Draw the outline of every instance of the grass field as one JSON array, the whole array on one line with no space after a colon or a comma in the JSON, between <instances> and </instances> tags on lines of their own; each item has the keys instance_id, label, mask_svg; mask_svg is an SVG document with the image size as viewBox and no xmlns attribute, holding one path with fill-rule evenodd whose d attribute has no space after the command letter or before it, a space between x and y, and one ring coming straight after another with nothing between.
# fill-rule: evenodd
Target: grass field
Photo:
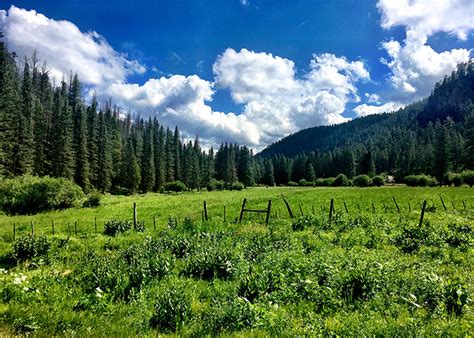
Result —
<instances>
[{"instance_id":1,"label":"grass field","mask_svg":"<svg viewBox=\"0 0 474 338\"><path fill-rule=\"evenodd\" d=\"M0 326L6 333L21 334L30 332L40 335L154 335L158 332L189 335L218 334L265 334L396 335L463 335L473 332L474 316L471 303L474 292L474 257L473 253L474 193L471 188L411 188L397 186L378 188L252 188L241 191L205 192L104 197L100 207L56 211L27 216L0 216ZM146 232L130 232L113 237L103 235L104 222L112 219L131 220L133 202L137 203L138 219L145 222ZM18 259L18 244L12 244L14 223L17 243L30 234L33 221L35 237L47 235L47 241L45 251L25 260ZM236 224L243 198L248 200L247 207L264 209L271 198L272 206L269 226L264 225L264 215L245 215L243 224ZM423 224L419 227L420 205L424 200L428 202ZM289 201L296 219L290 220L282 195ZM208 205L209 221L202 222L203 201ZM329 220L330 199L335 200L335 215ZM52 236L52 220L56 231Z\"/></svg>"}]
</instances>

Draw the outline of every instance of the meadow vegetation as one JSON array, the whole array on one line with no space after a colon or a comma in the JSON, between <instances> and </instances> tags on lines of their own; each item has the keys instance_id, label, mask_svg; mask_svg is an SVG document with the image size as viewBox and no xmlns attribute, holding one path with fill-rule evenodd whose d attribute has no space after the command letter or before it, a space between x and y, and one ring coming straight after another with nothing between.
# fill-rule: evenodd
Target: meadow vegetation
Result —
<instances>
[{"instance_id":1,"label":"meadow vegetation","mask_svg":"<svg viewBox=\"0 0 474 338\"><path fill-rule=\"evenodd\" d=\"M154 336L158 333L192 335L236 334L309 335L318 333L332 335L466 335L473 331L474 257L473 253L474 199L471 188L349 187L275 187L225 191L114 196L104 196L98 207L48 211L35 215L0 216L0 325L7 334L128 336L135 335ZM236 223L243 197L250 208L264 208L270 198L273 202L269 225L264 226L264 216L245 215L242 223ZM420 204L426 199L427 206L423 224L419 226ZM282 193L290 204L296 217L291 220L281 197ZM137 202L138 223L134 228L131 205ZM202 221L203 201L208 205L209 221ZM335 201L335 210L329 219L330 199ZM56 230L52 235L52 220ZM12 233L15 222L15 241Z\"/></svg>"}]
</instances>

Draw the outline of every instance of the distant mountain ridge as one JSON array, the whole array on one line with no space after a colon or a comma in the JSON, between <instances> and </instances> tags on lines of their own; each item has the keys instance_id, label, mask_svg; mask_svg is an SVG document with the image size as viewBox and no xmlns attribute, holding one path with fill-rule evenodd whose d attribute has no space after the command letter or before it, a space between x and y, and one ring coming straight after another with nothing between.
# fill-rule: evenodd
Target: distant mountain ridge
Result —
<instances>
[{"instance_id":1,"label":"distant mountain ridge","mask_svg":"<svg viewBox=\"0 0 474 338\"><path fill-rule=\"evenodd\" d=\"M430 122L435 123L437 119L443 122L449 117L456 123L464 123L465 117L471 111L467 108L474 100L474 62L472 58L469 62L458 65L457 71L452 72L451 76L445 76L444 80L436 84L430 96L425 99L407 106L393 113L386 113L358 118L348 122L336 125L313 127L299 131L280 140L270 145L256 156L261 157L270 157L276 155L282 155L293 157L299 154L317 151L332 151L339 148L369 143L374 144L386 139L387 133L392 133L398 129L413 130L417 128L426 128Z\"/></svg>"}]
</instances>

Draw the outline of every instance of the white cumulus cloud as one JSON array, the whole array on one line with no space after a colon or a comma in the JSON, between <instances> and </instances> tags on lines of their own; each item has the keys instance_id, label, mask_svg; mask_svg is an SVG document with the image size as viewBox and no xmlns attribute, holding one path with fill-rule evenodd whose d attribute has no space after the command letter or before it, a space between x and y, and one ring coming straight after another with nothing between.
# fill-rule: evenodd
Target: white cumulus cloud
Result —
<instances>
[{"instance_id":1,"label":"white cumulus cloud","mask_svg":"<svg viewBox=\"0 0 474 338\"><path fill-rule=\"evenodd\" d=\"M361 61L349 61L345 58L330 54L314 55L310 63L310 70L303 78L297 78L293 61L263 52L259 53L243 49L239 52L228 48L223 54L219 56L213 67L217 88L229 88L232 98L238 103L245 105L242 114L259 127L262 143L267 144L300 129L317 125L341 123L348 119L342 116L347 102L352 101L359 101L355 84L358 80L367 80L371 77Z\"/></svg>"},{"instance_id":2,"label":"white cumulus cloud","mask_svg":"<svg viewBox=\"0 0 474 338\"><path fill-rule=\"evenodd\" d=\"M95 32L81 32L77 26L68 21L51 19L33 10L20 9L12 5L8 11L0 10L0 28L10 49L15 51L21 60L25 56L30 57L33 51L37 50L40 58L47 61L53 76L59 79L64 75L68 75L70 71L76 71L84 83L97 86L125 80L128 74L145 72L145 67L135 60L128 60L126 56L115 51L102 36Z\"/></svg>"},{"instance_id":3,"label":"white cumulus cloud","mask_svg":"<svg viewBox=\"0 0 474 338\"><path fill-rule=\"evenodd\" d=\"M474 29L474 3L470 0L404 0L398 1L380 0L377 6L382 16L382 27L386 29L400 25L405 27L406 37L402 43L392 39L381 44L390 58L381 60L391 69L390 81L392 85L400 94L399 99L407 103L428 95L436 82L441 80L443 76L452 72L459 63L468 61L471 51L466 49L454 49L438 52L428 45L428 37L437 32L443 32L454 35L461 39L467 39L469 31Z\"/></svg>"}]
</instances>

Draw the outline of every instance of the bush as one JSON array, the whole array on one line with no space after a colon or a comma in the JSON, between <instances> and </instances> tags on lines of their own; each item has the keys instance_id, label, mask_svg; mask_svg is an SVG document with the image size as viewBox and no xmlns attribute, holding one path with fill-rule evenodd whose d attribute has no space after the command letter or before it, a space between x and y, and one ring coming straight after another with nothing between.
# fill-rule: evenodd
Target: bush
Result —
<instances>
[{"instance_id":1,"label":"bush","mask_svg":"<svg viewBox=\"0 0 474 338\"><path fill-rule=\"evenodd\" d=\"M107 221L104 225L104 234L111 236L115 236L120 233L123 233L130 230L132 227L132 223L131 221L111 220Z\"/></svg>"},{"instance_id":2,"label":"bush","mask_svg":"<svg viewBox=\"0 0 474 338\"><path fill-rule=\"evenodd\" d=\"M177 285L173 283L164 288L158 294L155 302L153 315L150 320L151 326L156 327L162 331L166 332L169 331L174 331L184 323L191 315L191 306L192 302L187 292L187 288L181 284Z\"/></svg>"},{"instance_id":3,"label":"bush","mask_svg":"<svg viewBox=\"0 0 474 338\"><path fill-rule=\"evenodd\" d=\"M461 173L461 176L463 180L463 182L471 187L473 187L474 183L474 171L472 170L466 170Z\"/></svg>"},{"instance_id":4,"label":"bush","mask_svg":"<svg viewBox=\"0 0 474 338\"><path fill-rule=\"evenodd\" d=\"M86 200L83 204L83 207L87 208L90 207L97 207L100 205L101 199L102 197L100 193L96 192L89 194Z\"/></svg>"},{"instance_id":5,"label":"bush","mask_svg":"<svg viewBox=\"0 0 474 338\"><path fill-rule=\"evenodd\" d=\"M436 186L438 182L437 181L434 177L427 175L422 174L420 175L410 175L405 177L404 179L405 183L409 186L415 187L416 186L424 187L428 186L433 187L431 186Z\"/></svg>"},{"instance_id":6,"label":"bush","mask_svg":"<svg viewBox=\"0 0 474 338\"><path fill-rule=\"evenodd\" d=\"M463 179L461 175L462 174L449 172L445 175L444 180L444 182L448 185L461 186L463 183Z\"/></svg>"},{"instance_id":7,"label":"bush","mask_svg":"<svg viewBox=\"0 0 474 338\"><path fill-rule=\"evenodd\" d=\"M367 187L372 185L372 179L367 175L359 175L353 178L353 185L359 187Z\"/></svg>"},{"instance_id":8,"label":"bush","mask_svg":"<svg viewBox=\"0 0 474 338\"><path fill-rule=\"evenodd\" d=\"M176 181L170 182L165 184L165 189L166 191L181 192L186 190L186 185L182 182L178 180Z\"/></svg>"},{"instance_id":9,"label":"bush","mask_svg":"<svg viewBox=\"0 0 474 338\"><path fill-rule=\"evenodd\" d=\"M240 191L244 189L244 185L243 184L239 182L237 182L233 183L230 187L230 190L236 190Z\"/></svg>"},{"instance_id":10,"label":"bush","mask_svg":"<svg viewBox=\"0 0 474 338\"><path fill-rule=\"evenodd\" d=\"M28 235L28 236L20 238L14 241L13 246L13 257L18 261L25 260L31 258L38 257L46 255L49 251L51 247L51 243L46 236L40 235L42 236Z\"/></svg>"},{"instance_id":11,"label":"bush","mask_svg":"<svg viewBox=\"0 0 474 338\"><path fill-rule=\"evenodd\" d=\"M212 179L207 186L208 191L223 190L224 190L224 181L220 180L218 180Z\"/></svg>"},{"instance_id":12,"label":"bush","mask_svg":"<svg viewBox=\"0 0 474 338\"><path fill-rule=\"evenodd\" d=\"M385 181L384 177L383 177L379 175L372 177L372 181L373 185L379 187L384 185Z\"/></svg>"},{"instance_id":13,"label":"bush","mask_svg":"<svg viewBox=\"0 0 474 338\"><path fill-rule=\"evenodd\" d=\"M329 177L331 178L320 178L316 179L315 184L315 186L330 186L332 185L335 178Z\"/></svg>"},{"instance_id":14,"label":"bush","mask_svg":"<svg viewBox=\"0 0 474 338\"><path fill-rule=\"evenodd\" d=\"M27 175L5 180L0 183L0 209L10 214L30 214L53 209L62 209L76 206L80 206L80 202L84 195L82 189L76 184L64 178L59 178L39 177Z\"/></svg>"},{"instance_id":15,"label":"bush","mask_svg":"<svg viewBox=\"0 0 474 338\"><path fill-rule=\"evenodd\" d=\"M298 186L298 183L297 183L293 181L288 181L287 186L289 186L293 187Z\"/></svg>"},{"instance_id":16,"label":"bush","mask_svg":"<svg viewBox=\"0 0 474 338\"><path fill-rule=\"evenodd\" d=\"M334 180L333 182L332 180L331 186L335 187L346 186L348 185L349 181L346 175L342 174L339 174Z\"/></svg>"}]
</instances>

